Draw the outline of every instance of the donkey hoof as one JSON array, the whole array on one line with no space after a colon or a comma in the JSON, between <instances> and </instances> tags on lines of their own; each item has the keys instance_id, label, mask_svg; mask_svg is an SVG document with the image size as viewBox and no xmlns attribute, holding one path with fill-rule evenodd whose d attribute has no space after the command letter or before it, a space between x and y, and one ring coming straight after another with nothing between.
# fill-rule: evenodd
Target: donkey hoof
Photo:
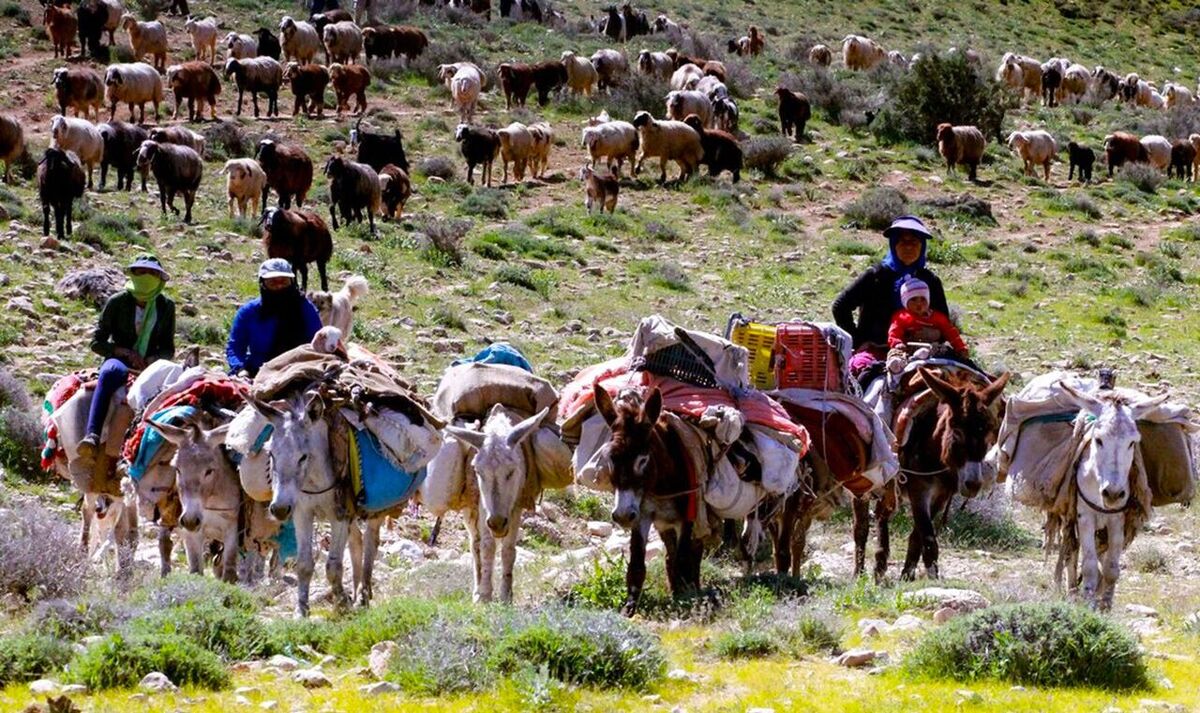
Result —
<instances>
[{"instance_id":1,"label":"donkey hoof","mask_svg":"<svg viewBox=\"0 0 1200 713\"><path fill-rule=\"evenodd\" d=\"M915 574L915 570L911 569L906 569L902 571L900 580L906 582L914 581L916 578Z\"/></svg>"}]
</instances>

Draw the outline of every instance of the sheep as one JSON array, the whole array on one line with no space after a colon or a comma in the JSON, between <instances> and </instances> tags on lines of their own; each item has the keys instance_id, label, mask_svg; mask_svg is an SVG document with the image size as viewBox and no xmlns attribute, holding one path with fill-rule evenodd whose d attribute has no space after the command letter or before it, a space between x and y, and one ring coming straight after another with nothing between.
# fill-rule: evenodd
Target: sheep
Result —
<instances>
[{"instance_id":1,"label":"sheep","mask_svg":"<svg viewBox=\"0 0 1200 713\"><path fill-rule=\"evenodd\" d=\"M780 85L775 91L779 101L778 113L782 133L785 137L791 135L797 143L804 135L806 124L811 117L811 105L807 96L803 93L794 92Z\"/></svg>"},{"instance_id":2,"label":"sheep","mask_svg":"<svg viewBox=\"0 0 1200 713\"><path fill-rule=\"evenodd\" d=\"M1122 81L1120 85L1120 93L1123 101L1143 107L1160 108L1165 108L1165 100L1155 91L1154 87L1144 80L1140 79L1136 73L1130 73Z\"/></svg>"},{"instance_id":3,"label":"sheep","mask_svg":"<svg viewBox=\"0 0 1200 713\"><path fill-rule=\"evenodd\" d=\"M1086 95L1091 85L1091 76L1086 67L1079 64L1073 64L1064 72L1061 87L1061 93L1062 101L1077 104L1081 102Z\"/></svg>"},{"instance_id":4,"label":"sheep","mask_svg":"<svg viewBox=\"0 0 1200 713\"><path fill-rule=\"evenodd\" d=\"M580 170L579 177L584 184L586 210L590 214L594 206L598 206L599 212L603 213L606 209L611 214L615 211L619 190L619 179L611 175L603 176L596 174L591 166L584 165Z\"/></svg>"},{"instance_id":5,"label":"sheep","mask_svg":"<svg viewBox=\"0 0 1200 713\"><path fill-rule=\"evenodd\" d=\"M364 114L367 106L366 91L371 81L370 71L363 65L350 65L334 64L329 67L330 79L334 90L337 106L337 113L340 118L344 111L349 111L349 102L352 96L355 100L355 113Z\"/></svg>"},{"instance_id":6,"label":"sheep","mask_svg":"<svg viewBox=\"0 0 1200 713\"><path fill-rule=\"evenodd\" d=\"M258 41L254 36L246 34L240 34L233 32L229 32L225 37L221 43L227 47L227 67L228 65L228 60L239 59L246 59L258 56Z\"/></svg>"},{"instance_id":7,"label":"sheep","mask_svg":"<svg viewBox=\"0 0 1200 713\"><path fill-rule=\"evenodd\" d=\"M649 50L642 50L639 54L637 67L640 73L649 76L656 77L665 81L669 81L675 69L673 60L665 52L653 52Z\"/></svg>"},{"instance_id":8,"label":"sheep","mask_svg":"<svg viewBox=\"0 0 1200 713\"><path fill-rule=\"evenodd\" d=\"M1196 153L1196 158L1193 167L1193 177L1200 176L1200 134L1190 134L1188 138L1189 143L1191 143Z\"/></svg>"},{"instance_id":9,"label":"sheep","mask_svg":"<svg viewBox=\"0 0 1200 713\"><path fill-rule=\"evenodd\" d=\"M689 115L693 114L698 115L705 126L710 126L712 122L712 103L706 95L697 91L672 91L665 97L666 117L673 120L682 121Z\"/></svg>"},{"instance_id":10,"label":"sheep","mask_svg":"<svg viewBox=\"0 0 1200 713\"><path fill-rule=\"evenodd\" d=\"M453 105L457 107L462 122L469 122L473 117L476 109L483 84L482 72L472 65L462 67L456 71L450 80L451 95Z\"/></svg>"},{"instance_id":11,"label":"sheep","mask_svg":"<svg viewBox=\"0 0 1200 713\"><path fill-rule=\"evenodd\" d=\"M1106 161L1108 165L1108 177L1112 178L1114 169L1118 168L1127 163L1139 162L1144 163L1148 161L1146 149L1135 135L1125 132L1116 132L1106 136L1103 144L1106 156Z\"/></svg>"},{"instance_id":12,"label":"sheep","mask_svg":"<svg viewBox=\"0 0 1200 713\"><path fill-rule=\"evenodd\" d=\"M56 235L59 240L64 240L64 220L66 225L65 234L69 236L72 232L72 217L74 200L83 196L85 179L83 169L78 158L74 153L52 147L47 149L39 163L37 171L38 193L43 212L43 235L48 237L50 230L50 214L53 209L56 227Z\"/></svg>"},{"instance_id":13,"label":"sheep","mask_svg":"<svg viewBox=\"0 0 1200 713\"><path fill-rule=\"evenodd\" d=\"M257 42L257 49L256 56L261 57L268 57L279 61L282 51L279 39L267 28L259 28L255 32L251 33Z\"/></svg>"},{"instance_id":14,"label":"sheep","mask_svg":"<svg viewBox=\"0 0 1200 713\"><path fill-rule=\"evenodd\" d=\"M685 64L674 71L670 80L670 86L672 90L683 90L690 84L695 83L704 77L704 72L699 66L692 64Z\"/></svg>"},{"instance_id":15,"label":"sheep","mask_svg":"<svg viewBox=\"0 0 1200 713\"><path fill-rule=\"evenodd\" d=\"M0 115L0 160L4 160L5 166L3 179L6 184L10 183L10 173L12 162L25 154L24 132L22 125L18 120L6 115Z\"/></svg>"},{"instance_id":16,"label":"sheep","mask_svg":"<svg viewBox=\"0 0 1200 713\"><path fill-rule=\"evenodd\" d=\"M280 22L279 29L282 40L282 49L285 60L307 64L312 62L317 52L322 46L320 37L314 27L307 22L294 20L291 16L284 16Z\"/></svg>"},{"instance_id":17,"label":"sheep","mask_svg":"<svg viewBox=\"0 0 1200 713\"><path fill-rule=\"evenodd\" d=\"M76 116L90 117L93 109L97 120L104 102L104 78L92 68L80 67L78 68L59 68L54 70L53 79L58 107L60 114L66 115L68 107L73 108Z\"/></svg>"},{"instance_id":18,"label":"sheep","mask_svg":"<svg viewBox=\"0 0 1200 713\"><path fill-rule=\"evenodd\" d=\"M545 106L548 101L550 92L564 85L567 78L566 69L561 62L547 61L531 65L510 63L500 63L497 73L506 101L506 109L511 109L512 103L524 107L530 89L536 86L538 94L538 105Z\"/></svg>"},{"instance_id":19,"label":"sheep","mask_svg":"<svg viewBox=\"0 0 1200 713\"><path fill-rule=\"evenodd\" d=\"M887 51L886 59L887 63L891 66L904 70L908 69L911 64L909 59L905 57L902 53L896 50Z\"/></svg>"},{"instance_id":20,"label":"sheep","mask_svg":"<svg viewBox=\"0 0 1200 713\"><path fill-rule=\"evenodd\" d=\"M1120 86L1120 78L1114 73L1097 64L1092 73L1092 78L1091 82L1094 93L1102 102L1111 99L1118 94Z\"/></svg>"},{"instance_id":21,"label":"sheep","mask_svg":"<svg viewBox=\"0 0 1200 713\"><path fill-rule=\"evenodd\" d=\"M545 173L549 163L549 155L554 142L554 134L552 128L548 122L537 122L527 127L533 139L533 153L530 159L530 171L533 178L544 179Z\"/></svg>"},{"instance_id":22,"label":"sheep","mask_svg":"<svg viewBox=\"0 0 1200 713\"><path fill-rule=\"evenodd\" d=\"M828 46L823 44L817 44L809 49L807 56L809 62L815 65L823 67L828 67L832 64L833 56L832 52Z\"/></svg>"},{"instance_id":23,"label":"sheep","mask_svg":"<svg viewBox=\"0 0 1200 713\"><path fill-rule=\"evenodd\" d=\"M171 127L158 127L150 129L149 139L160 144L170 144L189 147L201 157L205 156L206 140L204 136L183 126L173 126Z\"/></svg>"},{"instance_id":24,"label":"sheep","mask_svg":"<svg viewBox=\"0 0 1200 713\"><path fill-rule=\"evenodd\" d=\"M1194 98L1192 92L1184 86L1173 83L1167 83L1164 88L1163 95L1167 108L1173 108L1177 106L1186 106L1194 103Z\"/></svg>"},{"instance_id":25,"label":"sheep","mask_svg":"<svg viewBox=\"0 0 1200 713\"><path fill-rule=\"evenodd\" d=\"M867 70L871 69L886 59L886 52L873 40L869 38L852 34L845 37L842 44L843 62L848 69L855 70Z\"/></svg>"},{"instance_id":26,"label":"sheep","mask_svg":"<svg viewBox=\"0 0 1200 713\"><path fill-rule=\"evenodd\" d=\"M715 177L725 170L731 171L734 183L739 182L743 159L743 153L735 137L726 131L706 129L700 117L691 113L683 122L699 134L703 151L703 157L700 163L708 167L710 177Z\"/></svg>"},{"instance_id":27,"label":"sheep","mask_svg":"<svg viewBox=\"0 0 1200 713\"><path fill-rule=\"evenodd\" d=\"M738 133L739 113L737 105L732 98L725 96L713 100L713 118L715 126L724 131L734 134Z\"/></svg>"},{"instance_id":28,"label":"sheep","mask_svg":"<svg viewBox=\"0 0 1200 713\"><path fill-rule=\"evenodd\" d=\"M256 153L256 158L267 176L267 185L263 190L263 206L266 207L269 190L274 189L279 197L279 206L290 209L293 197L298 207L302 206L313 181L313 163L301 147L278 144L270 139L263 139L259 143Z\"/></svg>"},{"instance_id":29,"label":"sheep","mask_svg":"<svg viewBox=\"0 0 1200 713\"><path fill-rule=\"evenodd\" d=\"M995 77L997 81L1004 83L1012 89L1023 93L1027 96L1040 98L1042 94L1042 67L1040 62L1036 59L1014 54L1010 52L1003 56Z\"/></svg>"},{"instance_id":30,"label":"sheep","mask_svg":"<svg viewBox=\"0 0 1200 713\"><path fill-rule=\"evenodd\" d=\"M200 21L190 17L185 22L184 29L191 37L197 60L204 60L207 53L210 63L216 63L216 48L219 29L217 18L210 16Z\"/></svg>"},{"instance_id":31,"label":"sheep","mask_svg":"<svg viewBox=\"0 0 1200 713\"><path fill-rule=\"evenodd\" d=\"M544 19L543 10L536 0L500 0L500 17L508 18L515 22L530 21L542 23Z\"/></svg>"},{"instance_id":32,"label":"sheep","mask_svg":"<svg viewBox=\"0 0 1200 713\"><path fill-rule=\"evenodd\" d=\"M704 154L699 134L684 122L672 120L655 120L647 111L638 111L632 123L639 131L640 151L632 172L636 175L647 158L658 157L660 161L660 184L666 182L666 163L672 160L680 166L680 182L684 182L694 174Z\"/></svg>"},{"instance_id":33,"label":"sheep","mask_svg":"<svg viewBox=\"0 0 1200 713\"><path fill-rule=\"evenodd\" d=\"M364 163L379 171L387 164L393 164L405 171L409 171L409 165L403 145L403 136L398 128L391 134L367 132L361 130L361 115L352 133L352 142L358 146L356 161Z\"/></svg>"},{"instance_id":34,"label":"sheep","mask_svg":"<svg viewBox=\"0 0 1200 713\"><path fill-rule=\"evenodd\" d=\"M154 58L153 66L159 71L165 71L168 48L167 32L162 23L157 21L139 22L132 14L126 13L121 20L122 27L127 31L131 47L133 51L133 62L140 62L146 55L150 55Z\"/></svg>"},{"instance_id":35,"label":"sheep","mask_svg":"<svg viewBox=\"0 0 1200 713\"><path fill-rule=\"evenodd\" d=\"M669 19L666 15L660 14L656 18L653 24L653 32L665 34L669 43L675 45L683 44L685 38L685 34L681 26L677 23Z\"/></svg>"},{"instance_id":36,"label":"sheep","mask_svg":"<svg viewBox=\"0 0 1200 713\"><path fill-rule=\"evenodd\" d=\"M727 69L723 62L715 60L710 60L703 63L701 67L704 75L715 77L723 83L726 81L727 73Z\"/></svg>"},{"instance_id":37,"label":"sheep","mask_svg":"<svg viewBox=\"0 0 1200 713\"><path fill-rule=\"evenodd\" d=\"M335 22L326 26L323 31L322 36L325 48L326 65L331 65L335 63L352 63L356 62L362 50L363 40L362 33L359 27L352 21Z\"/></svg>"},{"instance_id":38,"label":"sheep","mask_svg":"<svg viewBox=\"0 0 1200 713\"><path fill-rule=\"evenodd\" d=\"M248 91L251 95L255 119L259 117L258 95L261 91L267 98L266 117L279 116L278 95L283 78L283 69L279 62L269 57L255 57L243 59L227 59L224 73L226 78L234 78L238 91L236 115L241 116L244 94Z\"/></svg>"},{"instance_id":39,"label":"sheep","mask_svg":"<svg viewBox=\"0 0 1200 713\"><path fill-rule=\"evenodd\" d=\"M368 61L373 58L387 59L397 56L403 56L410 62L421 55L429 44L428 37L421 29L411 26L382 26L367 27L362 30L364 52Z\"/></svg>"},{"instance_id":40,"label":"sheep","mask_svg":"<svg viewBox=\"0 0 1200 713\"><path fill-rule=\"evenodd\" d=\"M1068 180L1074 180L1074 175L1077 168L1079 173L1079 181L1086 183L1091 183L1093 165L1095 160L1095 152L1090 148L1072 141L1068 143L1069 167L1069 175Z\"/></svg>"},{"instance_id":41,"label":"sheep","mask_svg":"<svg viewBox=\"0 0 1200 713\"><path fill-rule=\"evenodd\" d=\"M336 154L328 160L324 168L324 174L330 178L330 203L331 225L334 230L338 229L337 214L339 210L345 223L361 222L365 209L371 234L375 234L374 216L379 213L381 202L381 189L378 173L368 165L352 161Z\"/></svg>"},{"instance_id":42,"label":"sheep","mask_svg":"<svg viewBox=\"0 0 1200 713\"><path fill-rule=\"evenodd\" d=\"M593 167L598 158L606 158L609 171L619 179L621 168L627 158L633 166L640 144L640 137L638 131L631 123L623 121L610 121L605 113L589 122L591 125L582 130L582 145L587 148L589 156L587 167Z\"/></svg>"},{"instance_id":43,"label":"sheep","mask_svg":"<svg viewBox=\"0 0 1200 713\"><path fill-rule=\"evenodd\" d=\"M78 32L81 56L86 52L99 61L107 62L108 52L101 43L103 34L107 31L109 38L109 45L115 45L114 32L119 28L124 9L119 0L84 0L78 5L77 16Z\"/></svg>"},{"instance_id":44,"label":"sheep","mask_svg":"<svg viewBox=\"0 0 1200 713\"><path fill-rule=\"evenodd\" d=\"M98 125L104 147L101 165L101 189L105 188L109 166L114 166L117 178L117 190L131 191L136 163L136 153L143 142L149 139L149 131L139 126L119 121L113 121ZM146 183L147 174L141 173L141 189L144 193L147 189Z\"/></svg>"},{"instance_id":45,"label":"sheep","mask_svg":"<svg viewBox=\"0 0 1200 713\"><path fill-rule=\"evenodd\" d=\"M599 81L599 75L595 67L587 59L577 56L573 51L564 51L561 56L561 61L566 71L567 77L566 86L575 94L590 95Z\"/></svg>"},{"instance_id":46,"label":"sheep","mask_svg":"<svg viewBox=\"0 0 1200 713\"><path fill-rule=\"evenodd\" d=\"M177 118L181 104L186 98L188 109L188 121L203 120L204 103L208 104L211 119L216 120L216 100L221 91L221 82L216 70L206 61L192 61L169 67L166 74L166 80L174 95L175 107L172 118Z\"/></svg>"},{"instance_id":47,"label":"sheep","mask_svg":"<svg viewBox=\"0 0 1200 713\"><path fill-rule=\"evenodd\" d=\"M1171 164L1172 152L1172 143L1167 139L1159 135L1146 135L1139 140L1144 148L1148 164L1161 171L1167 171Z\"/></svg>"},{"instance_id":48,"label":"sheep","mask_svg":"<svg viewBox=\"0 0 1200 713\"><path fill-rule=\"evenodd\" d=\"M1175 140L1171 146L1170 163L1167 170L1168 178L1175 174L1179 178L1192 182L1194 177L1193 168L1197 155L1196 149L1189 140Z\"/></svg>"},{"instance_id":49,"label":"sheep","mask_svg":"<svg viewBox=\"0 0 1200 713\"><path fill-rule=\"evenodd\" d=\"M260 203L267 184L266 173L256 160L248 158L239 158L226 161L218 173L227 175L226 189L229 215L232 219L235 215L235 202L237 209L236 215L244 218L248 215L247 210L248 206L252 208L250 215L260 215Z\"/></svg>"},{"instance_id":50,"label":"sheep","mask_svg":"<svg viewBox=\"0 0 1200 713\"><path fill-rule=\"evenodd\" d=\"M982 159L986 143L982 133L975 126L953 126L947 123L938 125L936 134L939 152L946 160L948 173L952 173L958 163L964 164L968 167L969 181L976 182L978 165Z\"/></svg>"},{"instance_id":51,"label":"sheep","mask_svg":"<svg viewBox=\"0 0 1200 713\"><path fill-rule=\"evenodd\" d=\"M301 278L301 291L307 290L308 265L316 262L323 292L328 292L327 265L332 258L333 246L332 238L329 228L320 216L313 211L272 208L266 211L263 217L263 246L268 258L286 258Z\"/></svg>"},{"instance_id":52,"label":"sheep","mask_svg":"<svg viewBox=\"0 0 1200 713\"><path fill-rule=\"evenodd\" d=\"M437 65L437 75L439 79L449 91L453 89L453 80L462 70L468 70L474 74L478 79L482 90L486 88L486 77L482 69L472 62L464 61ZM453 107L453 100L450 105Z\"/></svg>"},{"instance_id":53,"label":"sheep","mask_svg":"<svg viewBox=\"0 0 1200 713\"><path fill-rule=\"evenodd\" d=\"M51 147L75 153L87 171L87 189L93 189L93 169L102 161L104 146L103 139L97 127L87 120L56 115L52 118L50 127Z\"/></svg>"},{"instance_id":54,"label":"sheep","mask_svg":"<svg viewBox=\"0 0 1200 713\"><path fill-rule=\"evenodd\" d=\"M1060 88L1063 79L1062 74L1057 65L1048 64L1043 65L1041 81L1044 107L1052 107L1056 106Z\"/></svg>"},{"instance_id":55,"label":"sheep","mask_svg":"<svg viewBox=\"0 0 1200 713\"><path fill-rule=\"evenodd\" d=\"M145 124L145 102L151 102L154 107L154 118L157 123L159 116L159 108L163 95L163 86L161 77L155 68L143 62L110 65L105 76L105 98L110 107L110 122L115 118L115 111L118 103L126 103L129 107L131 121L133 121L134 108L136 104L140 109L140 122Z\"/></svg>"},{"instance_id":56,"label":"sheep","mask_svg":"<svg viewBox=\"0 0 1200 713\"><path fill-rule=\"evenodd\" d=\"M1015 131L1010 134L1007 141L1009 148L1017 152L1023 160L1023 171L1025 175L1035 175L1034 167L1038 165L1042 166L1044 170L1044 179L1049 181L1051 164L1058 150L1057 145L1052 135L1043 130L1032 130L1030 131Z\"/></svg>"},{"instance_id":57,"label":"sheep","mask_svg":"<svg viewBox=\"0 0 1200 713\"><path fill-rule=\"evenodd\" d=\"M534 139L525 125L518 122L514 122L505 127L496 131L500 141L500 154L503 166L503 178L502 183L508 183L509 165L512 162L514 176L518 181L523 180L526 166L534 153Z\"/></svg>"},{"instance_id":58,"label":"sheep","mask_svg":"<svg viewBox=\"0 0 1200 713\"><path fill-rule=\"evenodd\" d=\"M323 12L317 13L310 16L308 21L316 30L318 34L323 36L323 32L326 27L332 24L342 22L353 22L354 18L352 14L344 9L338 8Z\"/></svg>"},{"instance_id":59,"label":"sheep","mask_svg":"<svg viewBox=\"0 0 1200 713\"><path fill-rule=\"evenodd\" d=\"M613 49L599 49L591 55L590 61L597 73L598 79L598 88L602 90L619 85L621 79L628 71L628 63L623 53Z\"/></svg>"},{"instance_id":60,"label":"sheep","mask_svg":"<svg viewBox=\"0 0 1200 713\"><path fill-rule=\"evenodd\" d=\"M53 45L53 50L55 59L61 55L64 59L70 56L78 33L78 21L74 12L69 8L58 7L52 3L45 6L44 15L44 24Z\"/></svg>"},{"instance_id":61,"label":"sheep","mask_svg":"<svg viewBox=\"0 0 1200 713\"><path fill-rule=\"evenodd\" d=\"M494 129L472 127L465 123L461 123L456 127L455 141L461 144L460 150L467 163L468 169L468 182L473 185L473 172L476 165L481 165L482 180L489 188L492 184L492 168L495 157L500 149L500 139L498 133Z\"/></svg>"},{"instance_id":62,"label":"sheep","mask_svg":"<svg viewBox=\"0 0 1200 713\"><path fill-rule=\"evenodd\" d=\"M380 170L379 176L381 199L385 209L383 216L393 220L402 216L404 207L412 192L411 181L407 173L399 167L389 163Z\"/></svg>"},{"instance_id":63,"label":"sheep","mask_svg":"<svg viewBox=\"0 0 1200 713\"><path fill-rule=\"evenodd\" d=\"M174 205L174 199L177 192L182 193L185 204L184 223L190 223L192 218L192 206L203 175L203 163L198 153L188 146L163 143L148 140L143 142L138 151L137 166L142 169L149 168L152 172L159 189L161 210L165 214L168 208L178 217L179 211Z\"/></svg>"},{"instance_id":64,"label":"sheep","mask_svg":"<svg viewBox=\"0 0 1200 713\"><path fill-rule=\"evenodd\" d=\"M314 109L318 118L323 118L325 89L330 79L329 71L325 67L315 64L301 65L295 62L289 62L284 68L282 80L290 84L294 97L293 117L297 116L303 108L307 117L312 118Z\"/></svg>"}]
</instances>

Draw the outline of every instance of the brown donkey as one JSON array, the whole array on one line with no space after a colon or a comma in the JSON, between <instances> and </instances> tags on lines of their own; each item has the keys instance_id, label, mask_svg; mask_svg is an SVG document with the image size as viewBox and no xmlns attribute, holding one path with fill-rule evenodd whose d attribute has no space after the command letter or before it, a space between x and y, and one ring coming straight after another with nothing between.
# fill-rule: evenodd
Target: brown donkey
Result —
<instances>
[{"instance_id":1,"label":"brown donkey","mask_svg":"<svg viewBox=\"0 0 1200 713\"><path fill-rule=\"evenodd\" d=\"M912 509L914 523L901 576L902 580L914 580L918 560L922 560L929 578L938 578L938 546L935 517L947 511L954 493L969 498L978 494L985 483L983 461L997 434L999 422L992 405L1002 394L1009 377L1007 373L985 386L980 386L963 377L942 378L931 369L921 368L919 374L937 408L924 408L914 416L907 441L899 452L901 489L907 496ZM875 516L879 530L874 575L877 581L886 573L890 546L888 528L890 519L897 507L895 491L890 486L876 503ZM868 500L854 499L855 575L863 571L869 527Z\"/></svg>"},{"instance_id":2,"label":"brown donkey","mask_svg":"<svg viewBox=\"0 0 1200 713\"><path fill-rule=\"evenodd\" d=\"M699 588L703 544L693 540L693 522L689 517L689 498L701 496L689 475L682 446L662 415L662 395L655 387L645 399L633 391L623 391L615 402L602 386L594 387L595 404L611 430L610 453L616 504L611 516L615 523L631 532L630 557L626 575L627 597L621 612L629 617L635 613L646 576L645 555L649 529L652 523L665 545L666 569L670 591L676 596Z\"/></svg>"}]
</instances>

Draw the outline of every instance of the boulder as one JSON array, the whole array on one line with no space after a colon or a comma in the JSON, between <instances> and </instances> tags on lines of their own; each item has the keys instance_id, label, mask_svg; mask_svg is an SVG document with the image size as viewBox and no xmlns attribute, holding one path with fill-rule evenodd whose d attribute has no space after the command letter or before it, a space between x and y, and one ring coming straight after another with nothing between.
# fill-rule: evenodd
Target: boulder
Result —
<instances>
[{"instance_id":1,"label":"boulder","mask_svg":"<svg viewBox=\"0 0 1200 713\"><path fill-rule=\"evenodd\" d=\"M881 653L870 649L854 649L844 652L833 661L838 665L850 668L854 668L863 667L875 662Z\"/></svg>"},{"instance_id":2,"label":"boulder","mask_svg":"<svg viewBox=\"0 0 1200 713\"><path fill-rule=\"evenodd\" d=\"M382 680L389 669L393 657L398 649L396 642L388 640L375 644L370 651L368 658L368 667L373 675L378 679Z\"/></svg>"},{"instance_id":3,"label":"boulder","mask_svg":"<svg viewBox=\"0 0 1200 713\"><path fill-rule=\"evenodd\" d=\"M365 695L370 696L376 696L386 694L401 692L401 687L393 683L385 681L381 681L375 683L362 686L358 689Z\"/></svg>"},{"instance_id":4,"label":"boulder","mask_svg":"<svg viewBox=\"0 0 1200 713\"><path fill-rule=\"evenodd\" d=\"M292 679L306 688L310 689L332 687L332 682L323 671L315 669L299 669L293 673Z\"/></svg>"},{"instance_id":5,"label":"boulder","mask_svg":"<svg viewBox=\"0 0 1200 713\"><path fill-rule=\"evenodd\" d=\"M280 655L276 655L267 660L267 666L275 668L284 671L293 671L299 668L299 662L291 657Z\"/></svg>"},{"instance_id":6,"label":"boulder","mask_svg":"<svg viewBox=\"0 0 1200 713\"><path fill-rule=\"evenodd\" d=\"M176 691L177 687L166 675L160 672L151 672L142 679L139 684L139 689L153 693L159 693Z\"/></svg>"}]
</instances>

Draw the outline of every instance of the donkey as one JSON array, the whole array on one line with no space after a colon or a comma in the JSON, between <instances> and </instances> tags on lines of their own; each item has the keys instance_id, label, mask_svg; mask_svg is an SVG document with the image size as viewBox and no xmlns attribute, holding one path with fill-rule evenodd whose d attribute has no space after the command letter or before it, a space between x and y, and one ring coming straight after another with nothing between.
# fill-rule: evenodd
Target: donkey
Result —
<instances>
[{"instance_id":1,"label":"donkey","mask_svg":"<svg viewBox=\"0 0 1200 713\"><path fill-rule=\"evenodd\" d=\"M525 454L524 444L539 428L548 413L548 408L522 420L518 411L500 404L494 404L480 431L448 425L445 432L475 452L470 462L474 475L473 484L468 484L468 502L464 518L474 562L474 584L473 597L476 602L492 600L496 545L499 540L501 547L501 568L500 601L511 604L516 547L524 508L522 503L529 467Z\"/></svg>"},{"instance_id":2,"label":"donkey","mask_svg":"<svg viewBox=\"0 0 1200 713\"><path fill-rule=\"evenodd\" d=\"M645 555L649 527L653 524L665 546L668 583L673 596L700 588L700 564L703 554L703 544L693 540L693 523L687 518L688 498L695 490L682 462L686 455L680 451L666 421L661 420L663 403L661 392L655 387L644 400L637 392L625 391L615 402L598 383L593 389L597 409L611 430L609 453L612 466L612 481L616 494L616 504L612 512L612 521L631 532L630 557L626 575L627 597L621 612L631 617L636 611L646 576ZM674 450L668 443L676 443Z\"/></svg>"},{"instance_id":3,"label":"donkey","mask_svg":"<svg viewBox=\"0 0 1200 713\"><path fill-rule=\"evenodd\" d=\"M938 547L935 517L946 512L953 496L975 497L986 485L984 459L998 432L999 422L991 407L1003 392L1010 376L1006 373L987 386L980 387L964 379L948 380L938 376L933 370L921 367L918 373L938 406L921 410L914 418L908 439L899 451L900 471L904 478L900 487L907 497L912 509L914 524L901 574L901 580L914 580L918 561L923 561L927 577L938 579ZM889 522L897 507L896 495L890 488L877 503L875 514L878 527L878 544L874 574L877 581L886 574L890 547ZM868 501L854 499L855 575L861 574L864 566L866 543L869 532Z\"/></svg>"},{"instance_id":4,"label":"donkey","mask_svg":"<svg viewBox=\"0 0 1200 713\"><path fill-rule=\"evenodd\" d=\"M146 468L142 476L134 482L139 516L146 521L155 524L157 528L157 540L160 559L160 576L166 578L172 569L171 559L174 547L173 534L182 511L176 481L176 472L172 462L174 450L169 442L161 447L153 460Z\"/></svg>"}]
</instances>

